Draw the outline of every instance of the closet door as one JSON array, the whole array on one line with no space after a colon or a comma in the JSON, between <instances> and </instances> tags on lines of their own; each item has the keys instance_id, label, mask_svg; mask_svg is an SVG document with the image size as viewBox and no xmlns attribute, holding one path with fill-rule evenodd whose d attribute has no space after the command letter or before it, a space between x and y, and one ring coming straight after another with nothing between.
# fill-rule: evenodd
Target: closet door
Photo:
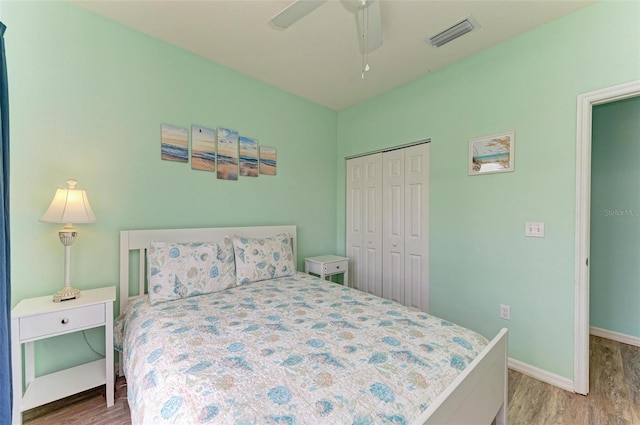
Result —
<instances>
[{"instance_id":1,"label":"closet door","mask_svg":"<svg viewBox=\"0 0 640 425\"><path fill-rule=\"evenodd\" d=\"M352 287L359 288L361 261L363 253L363 210L362 212L364 185L364 163L363 158L355 158L347 160L346 181L346 256L350 259L349 274L349 282Z\"/></svg>"},{"instance_id":2,"label":"closet door","mask_svg":"<svg viewBox=\"0 0 640 425\"><path fill-rule=\"evenodd\" d=\"M430 144L423 144L383 153L383 297L427 312L429 306L428 219L429 154Z\"/></svg>"},{"instance_id":3,"label":"closet door","mask_svg":"<svg viewBox=\"0 0 640 425\"><path fill-rule=\"evenodd\" d=\"M429 212L429 180L430 144L426 143L403 149L405 156L404 179L404 298L403 304L417 308L425 312L429 312L429 243L428 234Z\"/></svg>"},{"instance_id":4,"label":"closet door","mask_svg":"<svg viewBox=\"0 0 640 425\"><path fill-rule=\"evenodd\" d=\"M347 225L346 246L347 256L351 259L350 276L350 281L357 289L382 297L382 154L375 154L347 160L347 204L346 219Z\"/></svg>"},{"instance_id":5,"label":"closet door","mask_svg":"<svg viewBox=\"0 0 640 425\"><path fill-rule=\"evenodd\" d=\"M383 267L383 297L405 305L405 170L405 157L404 148L383 153Z\"/></svg>"}]
</instances>

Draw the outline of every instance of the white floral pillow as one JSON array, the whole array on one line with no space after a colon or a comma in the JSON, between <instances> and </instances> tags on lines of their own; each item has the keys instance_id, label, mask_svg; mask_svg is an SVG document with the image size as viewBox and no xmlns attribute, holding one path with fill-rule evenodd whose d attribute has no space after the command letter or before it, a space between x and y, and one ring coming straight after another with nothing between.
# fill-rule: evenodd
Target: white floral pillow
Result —
<instances>
[{"instance_id":1,"label":"white floral pillow","mask_svg":"<svg viewBox=\"0 0 640 425\"><path fill-rule=\"evenodd\" d=\"M219 291L236 286L236 277L233 250L233 245L230 238L226 237L223 241L217 242L178 243L152 242L147 251L148 283L150 302L154 304L166 301Z\"/></svg>"},{"instance_id":2,"label":"white floral pillow","mask_svg":"<svg viewBox=\"0 0 640 425\"><path fill-rule=\"evenodd\" d=\"M237 280L238 284L242 284L291 275L296 273L291 237L286 232L272 237L259 239L238 237L234 237L233 241L235 256Z\"/></svg>"}]
</instances>

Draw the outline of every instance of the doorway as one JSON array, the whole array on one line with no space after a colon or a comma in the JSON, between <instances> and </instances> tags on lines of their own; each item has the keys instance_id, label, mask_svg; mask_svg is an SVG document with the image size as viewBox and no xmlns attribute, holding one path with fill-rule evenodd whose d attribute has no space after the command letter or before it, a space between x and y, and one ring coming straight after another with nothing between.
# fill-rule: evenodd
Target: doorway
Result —
<instances>
[{"instance_id":1,"label":"doorway","mask_svg":"<svg viewBox=\"0 0 640 425\"><path fill-rule=\"evenodd\" d=\"M640 347L640 320L638 313L640 306L640 216L640 96L603 104L593 107L591 179L590 254L590 335L597 336Z\"/></svg>"},{"instance_id":2,"label":"doorway","mask_svg":"<svg viewBox=\"0 0 640 425\"><path fill-rule=\"evenodd\" d=\"M591 223L590 218L591 165L592 119L593 106L608 103L633 97L640 96L640 80L616 86L579 95L577 101L576 197L576 207L575 274L574 359L574 392L587 395L589 391L589 296L590 291L589 280L590 230Z\"/></svg>"}]
</instances>

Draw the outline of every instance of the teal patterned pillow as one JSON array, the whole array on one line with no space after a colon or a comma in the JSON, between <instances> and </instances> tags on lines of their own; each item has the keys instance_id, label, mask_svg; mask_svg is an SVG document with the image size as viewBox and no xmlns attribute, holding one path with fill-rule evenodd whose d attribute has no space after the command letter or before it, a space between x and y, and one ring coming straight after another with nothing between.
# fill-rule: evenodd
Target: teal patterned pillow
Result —
<instances>
[{"instance_id":1,"label":"teal patterned pillow","mask_svg":"<svg viewBox=\"0 0 640 425\"><path fill-rule=\"evenodd\" d=\"M233 241L235 256L237 280L238 284L242 284L291 275L296 274L296 267L294 263L294 258L291 238L286 232L272 237L258 239L252 238L234 237Z\"/></svg>"},{"instance_id":2,"label":"teal patterned pillow","mask_svg":"<svg viewBox=\"0 0 640 425\"><path fill-rule=\"evenodd\" d=\"M148 290L151 304L162 302L219 291L236 286L236 278L232 240L227 237L223 241L217 242L178 243L152 242L147 250Z\"/></svg>"}]
</instances>

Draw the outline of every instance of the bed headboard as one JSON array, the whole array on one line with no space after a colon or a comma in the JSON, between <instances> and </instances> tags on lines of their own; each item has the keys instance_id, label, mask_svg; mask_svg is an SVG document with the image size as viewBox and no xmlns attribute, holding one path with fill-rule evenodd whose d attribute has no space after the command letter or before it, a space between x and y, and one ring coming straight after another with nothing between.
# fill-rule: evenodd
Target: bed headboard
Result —
<instances>
[{"instance_id":1,"label":"bed headboard","mask_svg":"<svg viewBox=\"0 0 640 425\"><path fill-rule=\"evenodd\" d=\"M150 243L154 241L175 242L213 242L221 240L226 236L236 236L258 238L269 237L286 231L291 237L294 257L294 263L297 267L296 252L296 242L297 238L295 225L285 225L283 226L232 227L142 230L126 230L120 232L120 314L124 311L130 300L145 293L146 273L146 251ZM131 252L138 252L138 270L137 277L131 278L130 271ZM137 288L135 295L130 295L130 288Z\"/></svg>"}]
</instances>

